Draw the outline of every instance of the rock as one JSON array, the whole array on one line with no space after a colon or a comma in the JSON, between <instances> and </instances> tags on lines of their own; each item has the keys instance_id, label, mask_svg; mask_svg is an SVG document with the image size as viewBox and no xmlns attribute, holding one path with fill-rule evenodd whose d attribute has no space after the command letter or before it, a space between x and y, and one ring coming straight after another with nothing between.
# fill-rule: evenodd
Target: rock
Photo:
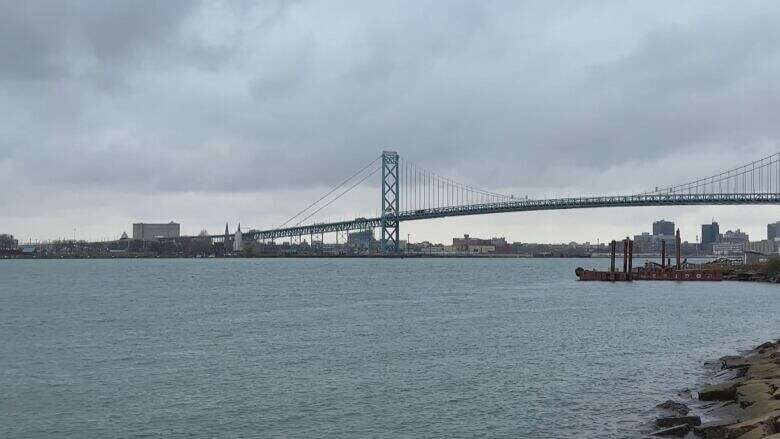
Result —
<instances>
[{"instance_id":1,"label":"rock","mask_svg":"<svg viewBox=\"0 0 780 439\"><path fill-rule=\"evenodd\" d=\"M677 426L666 428L652 433L652 436L673 436L682 437L686 435L690 430L690 425L678 425Z\"/></svg>"},{"instance_id":2,"label":"rock","mask_svg":"<svg viewBox=\"0 0 780 439\"><path fill-rule=\"evenodd\" d=\"M768 400L772 399L772 387L768 382L764 381L751 380L743 383L737 387L736 398L742 408L750 406L758 402L768 401Z\"/></svg>"},{"instance_id":3,"label":"rock","mask_svg":"<svg viewBox=\"0 0 780 439\"><path fill-rule=\"evenodd\" d=\"M727 382L718 384L706 386L699 390L698 394L701 401L714 401L718 400L722 401L735 399L736 393L736 387L739 382Z\"/></svg>"},{"instance_id":4,"label":"rock","mask_svg":"<svg viewBox=\"0 0 780 439\"><path fill-rule=\"evenodd\" d=\"M725 438L725 429L735 423L734 421L723 420L721 421L716 421L712 422L704 423L699 426L694 427L694 431L699 435L704 437L708 439L721 439Z\"/></svg>"},{"instance_id":5,"label":"rock","mask_svg":"<svg viewBox=\"0 0 780 439\"><path fill-rule=\"evenodd\" d=\"M750 433L757 429L761 434L766 435L771 434L776 432L776 423L779 418L780 420L780 411L776 411L729 426L724 429L725 434L724 439L735 439L747 433Z\"/></svg>"},{"instance_id":6,"label":"rock","mask_svg":"<svg viewBox=\"0 0 780 439\"><path fill-rule=\"evenodd\" d=\"M687 388L685 388L677 392L677 396L682 397L688 398L692 398L692 393L691 389Z\"/></svg>"},{"instance_id":7,"label":"rock","mask_svg":"<svg viewBox=\"0 0 780 439\"><path fill-rule=\"evenodd\" d=\"M766 401L759 401L743 409L742 410L742 414L737 415L742 419L747 419L759 417L768 413L775 412L780 413L780 400L772 400Z\"/></svg>"},{"instance_id":8,"label":"rock","mask_svg":"<svg viewBox=\"0 0 780 439\"><path fill-rule=\"evenodd\" d=\"M749 364L746 358L739 356L728 356L720 358L722 369L731 369L748 367Z\"/></svg>"},{"instance_id":9,"label":"rock","mask_svg":"<svg viewBox=\"0 0 780 439\"><path fill-rule=\"evenodd\" d=\"M737 439L761 439L766 437L766 433L763 428L756 428L738 437Z\"/></svg>"},{"instance_id":10,"label":"rock","mask_svg":"<svg viewBox=\"0 0 780 439\"><path fill-rule=\"evenodd\" d=\"M656 407L662 409L670 411L681 415L685 415L689 413L690 409L685 404L671 400L668 400L663 403L657 405Z\"/></svg>"},{"instance_id":11,"label":"rock","mask_svg":"<svg viewBox=\"0 0 780 439\"><path fill-rule=\"evenodd\" d=\"M774 361L764 361L764 362L753 364L749 367L745 376L749 379L767 379L780 378L780 366Z\"/></svg>"},{"instance_id":12,"label":"rock","mask_svg":"<svg viewBox=\"0 0 780 439\"><path fill-rule=\"evenodd\" d=\"M655 421L656 427L670 427L674 426L683 425L696 426L701 425L701 420L699 416L672 416L659 418Z\"/></svg>"}]
</instances>

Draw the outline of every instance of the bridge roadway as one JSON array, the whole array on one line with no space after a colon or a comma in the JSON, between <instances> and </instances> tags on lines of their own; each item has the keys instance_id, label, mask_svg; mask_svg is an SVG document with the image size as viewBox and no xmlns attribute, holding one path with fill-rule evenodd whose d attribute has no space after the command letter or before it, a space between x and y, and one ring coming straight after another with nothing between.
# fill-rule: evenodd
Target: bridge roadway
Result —
<instances>
[{"instance_id":1,"label":"bridge roadway","mask_svg":"<svg viewBox=\"0 0 780 439\"><path fill-rule=\"evenodd\" d=\"M582 197L571 198L514 200L501 202L432 208L401 212L398 216L399 222L460 216L515 212L612 207L703 205L761 205L780 204L780 193L744 193L692 194L646 194L622 196ZM315 224L262 231L251 230L243 234L243 240L273 239L296 236L318 235L324 233L381 227L381 218L376 218L359 218L348 221ZM222 239L224 235L212 235L211 238L217 240ZM185 239L194 237L181 237Z\"/></svg>"}]
</instances>

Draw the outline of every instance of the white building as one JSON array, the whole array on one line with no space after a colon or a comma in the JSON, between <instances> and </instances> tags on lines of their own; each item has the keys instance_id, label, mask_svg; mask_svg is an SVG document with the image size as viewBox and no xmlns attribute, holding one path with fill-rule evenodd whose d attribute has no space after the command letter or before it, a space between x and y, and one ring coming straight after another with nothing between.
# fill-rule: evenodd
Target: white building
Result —
<instances>
[{"instance_id":1,"label":"white building","mask_svg":"<svg viewBox=\"0 0 780 439\"><path fill-rule=\"evenodd\" d=\"M745 244L740 242L718 242L713 244L713 254L719 256L740 255L743 253Z\"/></svg>"},{"instance_id":2,"label":"white building","mask_svg":"<svg viewBox=\"0 0 780 439\"><path fill-rule=\"evenodd\" d=\"M238 252L242 250L243 246L243 239L241 229L240 222L239 222L237 230L235 233L233 243L233 250L234 252Z\"/></svg>"}]
</instances>

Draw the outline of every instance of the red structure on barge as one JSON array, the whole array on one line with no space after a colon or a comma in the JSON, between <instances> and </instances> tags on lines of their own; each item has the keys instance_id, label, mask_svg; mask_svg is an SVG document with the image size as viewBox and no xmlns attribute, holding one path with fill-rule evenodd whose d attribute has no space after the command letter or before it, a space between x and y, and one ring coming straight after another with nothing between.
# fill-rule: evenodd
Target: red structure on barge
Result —
<instances>
[{"instance_id":1,"label":"red structure on barge","mask_svg":"<svg viewBox=\"0 0 780 439\"><path fill-rule=\"evenodd\" d=\"M661 263L647 262L644 267L632 268L633 262L633 241L628 238L623 240L623 268L622 272L615 269L616 250L617 242L613 240L610 245L610 271L588 270L579 267L574 271L580 281L613 281L654 280L697 281L722 281L721 270L696 267L684 267L681 261L681 242L679 228L676 232L676 263L673 268L666 258L666 243L662 240Z\"/></svg>"}]
</instances>

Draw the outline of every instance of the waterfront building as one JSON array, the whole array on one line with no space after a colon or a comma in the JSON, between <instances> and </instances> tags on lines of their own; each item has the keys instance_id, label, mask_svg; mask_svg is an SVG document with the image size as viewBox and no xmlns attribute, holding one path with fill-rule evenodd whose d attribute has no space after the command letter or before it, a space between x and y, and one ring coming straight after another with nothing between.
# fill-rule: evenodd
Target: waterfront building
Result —
<instances>
[{"instance_id":1,"label":"waterfront building","mask_svg":"<svg viewBox=\"0 0 780 439\"><path fill-rule=\"evenodd\" d=\"M776 238L780 238L780 220L779 222L771 223L767 225L767 239L770 240L774 241Z\"/></svg>"},{"instance_id":2,"label":"waterfront building","mask_svg":"<svg viewBox=\"0 0 780 439\"><path fill-rule=\"evenodd\" d=\"M663 220L659 220L654 222L652 226L652 235L656 236L659 235L669 235L673 236L675 233L675 223L670 221Z\"/></svg>"},{"instance_id":3,"label":"waterfront building","mask_svg":"<svg viewBox=\"0 0 780 439\"><path fill-rule=\"evenodd\" d=\"M0 250L14 250L18 248L18 240L13 237L15 236L8 234L0 234Z\"/></svg>"},{"instance_id":4,"label":"waterfront building","mask_svg":"<svg viewBox=\"0 0 780 439\"><path fill-rule=\"evenodd\" d=\"M173 222L168 223L133 223L133 240L153 241L159 238L172 238L180 236L180 224Z\"/></svg>"},{"instance_id":5,"label":"waterfront building","mask_svg":"<svg viewBox=\"0 0 780 439\"><path fill-rule=\"evenodd\" d=\"M717 242L719 238L720 234L719 229L719 224L714 221L710 224L703 224L701 227L701 243L704 245L708 245Z\"/></svg>"},{"instance_id":6,"label":"waterfront building","mask_svg":"<svg viewBox=\"0 0 780 439\"><path fill-rule=\"evenodd\" d=\"M762 254L766 255L777 252L776 241L772 240L760 240L762 241L747 242L744 246L744 250Z\"/></svg>"},{"instance_id":7,"label":"waterfront building","mask_svg":"<svg viewBox=\"0 0 780 439\"><path fill-rule=\"evenodd\" d=\"M495 238L489 239L471 238L468 234L464 234L463 238L453 238L452 246L456 252L475 253L490 253L495 252L497 246L503 247L507 245L505 238Z\"/></svg>"},{"instance_id":8,"label":"waterfront building","mask_svg":"<svg viewBox=\"0 0 780 439\"><path fill-rule=\"evenodd\" d=\"M663 245L662 242L666 241L666 249L667 255L673 254L676 250L676 238L674 234L669 235L665 234L654 234L652 235L644 231L641 235L634 235L634 253L647 253L660 254Z\"/></svg>"},{"instance_id":9,"label":"waterfront building","mask_svg":"<svg viewBox=\"0 0 780 439\"><path fill-rule=\"evenodd\" d=\"M725 241L723 242L717 242L712 244L712 251L714 255L723 256L727 256L740 255L744 252L745 242L733 242Z\"/></svg>"},{"instance_id":10,"label":"waterfront building","mask_svg":"<svg viewBox=\"0 0 780 439\"><path fill-rule=\"evenodd\" d=\"M376 242L374 235L373 229L367 229L356 232L349 233L347 239L347 244L351 247L355 248L368 250L372 248Z\"/></svg>"},{"instance_id":11,"label":"waterfront building","mask_svg":"<svg viewBox=\"0 0 780 439\"><path fill-rule=\"evenodd\" d=\"M243 246L243 238L241 230L240 222L239 221L237 230L234 237L233 244L233 250L234 252L238 252L242 250Z\"/></svg>"}]
</instances>

